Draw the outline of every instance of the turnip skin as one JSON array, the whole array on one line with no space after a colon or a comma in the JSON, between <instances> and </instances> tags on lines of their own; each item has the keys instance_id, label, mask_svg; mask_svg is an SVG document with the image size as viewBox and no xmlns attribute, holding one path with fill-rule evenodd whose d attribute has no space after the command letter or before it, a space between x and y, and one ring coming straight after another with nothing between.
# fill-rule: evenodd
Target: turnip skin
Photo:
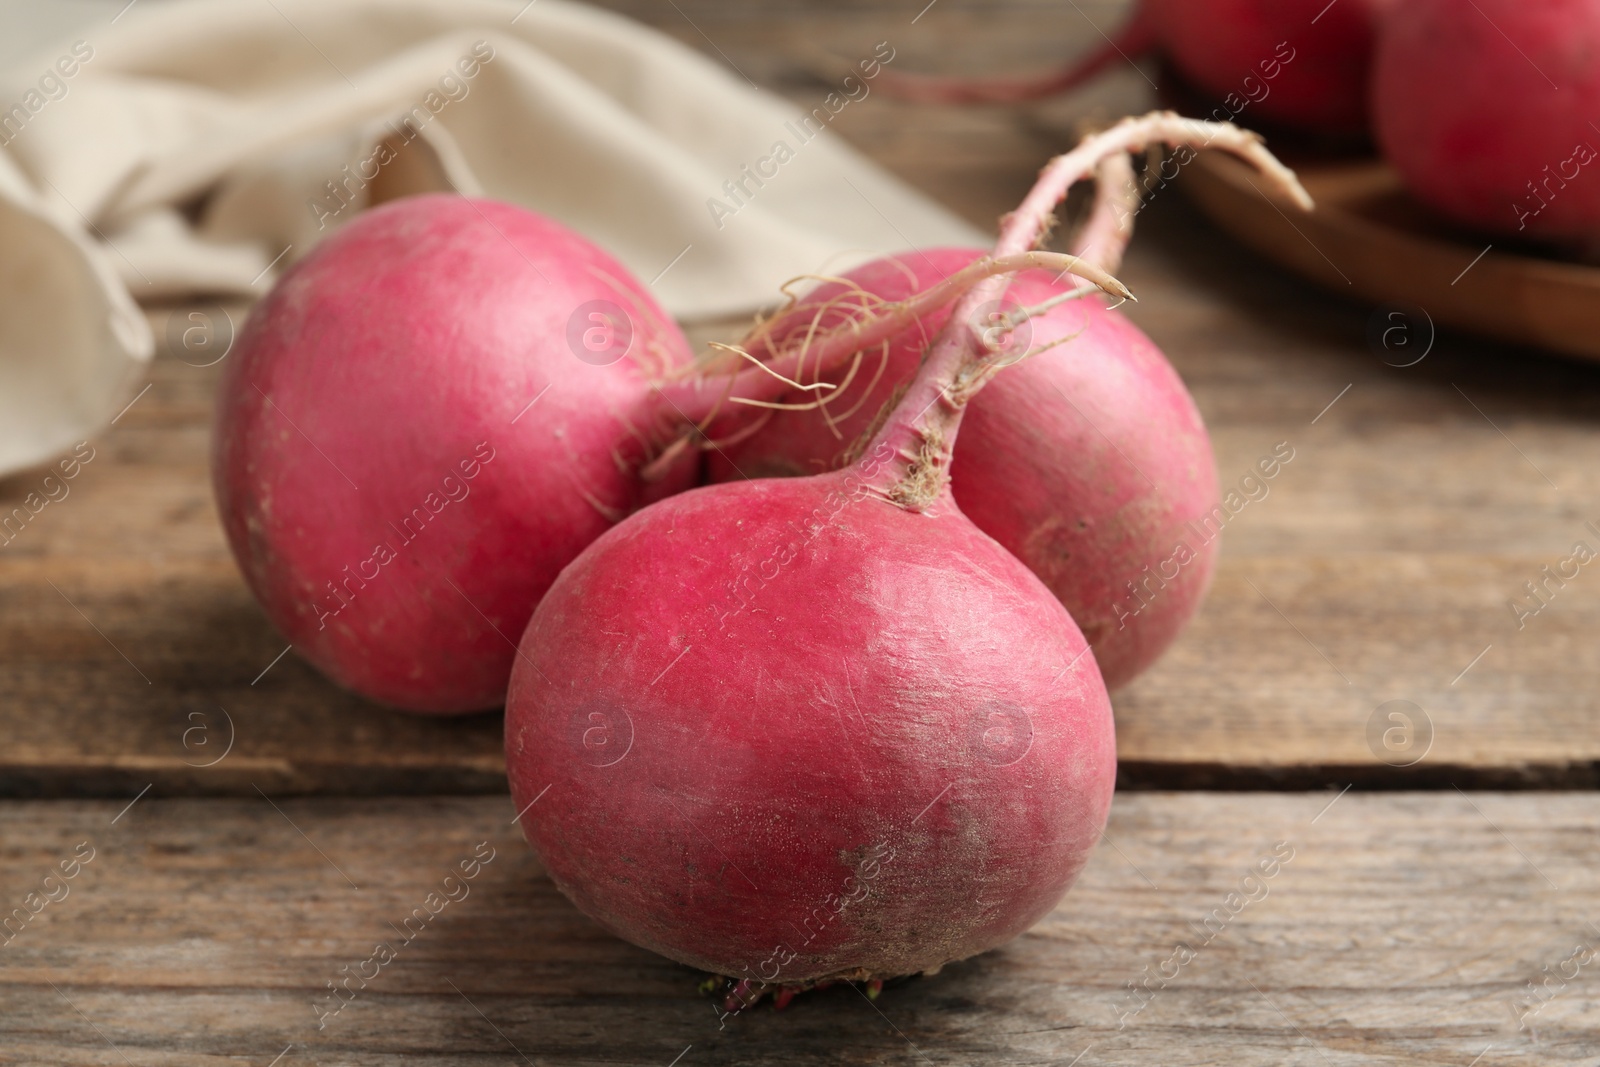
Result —
<instances>
[{"instance_id":1,"label":"turnip skin","mask_svg":"<svg viewBox=\"0 0 1600 1067\"><path fill-rule=\"evenodd\" d=\"M403 199L365 213L332 235L286 274L250 316L223 370L213 444L213 480L220 516L242 573L272 622L301 655L339 684L387 705L421 712L454 713L499 706L503 700L516 640L541 593L578 551L649 497L693 484L693 465L673 466L657 486L647 487L631 469L644 459L653 418L642 360L682 366L692 358L682 333L612 257L554 222L507 204L436 195ZM601 367L578 359L567 342L569 319L582 304L602 299L629 310L636 332L631 356ZM389 545L393 559L375 563L378 545Z\"/></svg>"},{"instance_id":2,"label":"turnip skin","mask_svg":"<svg viewBox=\"0 0 1600 1067\"><path fill-rule=\"evenodd\" d=\"M523 828L556 883L584 912L627 940L711 973L793 985L832 978L882 978L928 970L1006 942L1049 912L1079 872L1104 823L1115 781L1115 751L1109 701L1083 637L1059 603L1023 566L964 518L948 496L924 513L852 492L855 469L815 478L756 481L697 489L654 505L604 535L564 572L536 610L514 669L507 713L507 760L517 808L544 794L523 818ZM879 858L865 879L861 864L881 845Z\"/></svg>"},{"instance_id":3,"label":"turnip skin","mask_svg":"<svg viewBox=\"0 0 1600 1067\"><path fill-rule=\"evenodd\" d=\"M1486 233L1543 240L1592 250L1600 244L1600 2L1589 0L1406 0L1388 17L1380 39L1373 76L1375 127L1382 149L1417 198L1451 220Z\"/></svg>"},{"instance_id":4,"label":"turnip skin","mask_svg":"<svg viewBox=\"0 0 1600 1067\"><path fill-rule=\"evenodd\" d=\"M1183 382L1154 344L1120 313L1091 298L1062 305L1028 323L1033 346L1075 338L998 375L969 405L952 467L953 494L971 520L1027 565L1061 600L1090 641L1108 686L1115 691L1160 657L1196 612L1209 585L1220 543L1187 525L1208 515L1219 497L1213 452L1201 418ZM915 373L923 350L950 316L947 307L926 316L891 346L884 371L864 403L860 388L835 402L838 409L860 405L852 417L837 420L837 437L817 411L778 411L759 433L711 454L708 471L715 481L814 473L831 468L869 427L895 387ZM899 300L940 280L983 254L977 250L944 248L875 261L846 275L846 279L887 300ZM1045 272L1019 273L1010 289L1008 304L1031 306L1063 291ZM828 284L807 295L801 306L819 306L846 293L843 284ZM1181 542L1194 557L1181 565L1169 563ZM1150 583L1136 594L1127 583Z\"/></svg>"}]
</instances>

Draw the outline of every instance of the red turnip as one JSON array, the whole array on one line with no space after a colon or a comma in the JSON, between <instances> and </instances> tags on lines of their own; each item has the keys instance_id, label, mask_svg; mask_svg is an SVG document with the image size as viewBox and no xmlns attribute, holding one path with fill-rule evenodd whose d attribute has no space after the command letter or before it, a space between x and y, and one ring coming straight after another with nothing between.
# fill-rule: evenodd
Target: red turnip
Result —
<instances>
[{"instance_id":1,"label":"red turnip","mask_svg":"<svg viewBox=\"0 0 1600 1067\"><path fill-rule=\"evenodd\" d=\"M1454 221L1488 233L1533 238L1592 249L1600 244L1600 19L1600 0L1407 0L1387 19L1380 39L1373 78L1375 127L1381 146L1416 197Z\"/></svg>"},{"instance_id":2,"label":"red turnip","mask_svg":"<svg viewBox=\"0 0 1600 1067\"><path fill-rule=\"evenodd\" d=\"M676 960L763 989L923 973L1007 941L1049 912L1077 874L1102 829L1115 774L1110 702L1085 639L1057 599L1028 569L969 521L950 492L949 467L964 410L999 368L1032 354L981 316L1006 293L1006 277L982 280L960 299L911 384L850 468L808 477L711 485L650 505L607 532L565 569L534 612L513 667L506 722L508 773L524 830L559 889L610 931ZM1092 147L1057 160L1006 225L995 253L1003 259L1031 247L1074 176L1114 142L1126 151L1160 134L1171 118L1121 125Z\"/></svg>"},{"instance_id":3,"label":"red turnip","mask_svg":"<svg viewBox=\"0 0 1600 1067\"><path fill-rule=\"evenodd\" d=\"M1051 307L1025 324L1033 347L1060 346L1001 375L968 409L952 475L954 495L966 516L1028 566L1062 600L1092 646L1108 688L1120 688L1156 660L1193 616L1209 584L1218 547L1217 482L1209 437L1182 381L1157 348L1119 312L1091 299ZM777 410L760 432L713 454L709 470L715 480L816 473L849 462L853 450L900 383L912 375L929 340L942 328L949 310L939 308L894 341L871 387L826 394L809 410ZM899 300L982 256L976 249L938 249L876 261L806 295L799 309L819 309L825 321L857 313L864 300ZM1103 200L1074 250L1109 270L1117 269L1132 213L1138 201ZM1248 135L1168 121L1165 138L1184 145L1210 142L1246 153L1283 188L1297 188ZM1035 270L1018 275L1008 294L1015 307L1043 304L1072 290L1050 273ZM1121 145L1106 160L1122 165L1101 183L1107 195L1135 189ZM791 314L780 344L811 321ZM837 371L821 380L840 382Z\"/></svg>"},{"instance_id":4,"label":"red turnip","mask_svg":"<svg viewBox=\"0 0 1600 1067\"><path fill-rule=\"evenodd\" d=\"M247 581L274 624L299 653L336 681L381 702L418 711L457 712L500 705L519 636L540 594L583 547L642 501L647 488L633 470L659 451L659 424L646 403L651 379L690 362L689 347L677 327L615 260L564 227L508 204L438 195L405 199L371 210L336 232L286 274L250 316L225 371L217 405L213 481L227 536ZM670 469L657 491L682 489L695 478L692 463Z\"/></svg>"},{"instance_id":5,"label":"red turnip","mask_svg":"<svg viewBox=\"0 0 1600 1067\"><path fill-rule=\"evenodd\" d=\"M1116 766L1109 702L1087 645L1063 608L1021 564L969 523L935 482L938 460L917 466L888 447L852 470L805 479L765 480L697 489L646 508L608 533L569 566L535 611L512 675L506 726L511 782L519 809L550 787L523 825L552 878L583 912L632 942L709 972L792 985L833 978L876 979L931 969L1009 940L1052 908L1088 856L1109 804Z\"/></svg>"},{"instance_id":6,"label":"red turnip","mask_svg":"<svg viewBox=\"0 0 1600 1067\"><path fill-rule=\"evenodd\" d=\"M1320 132L1346 133L1364 130L1367 118L1367 79L1378 12L1396 0L1143 0L1115 38L1065 67L1039 76L993 80L913 76L886 70L884 87L902 97L943 103L1012 102L1036 99L1073 88L1109 69L1154 51L1165 55L1185 78L1222 104L1210 117L1229 120L1247 109L1256 120Z\"/></svg>"}]
</instances>

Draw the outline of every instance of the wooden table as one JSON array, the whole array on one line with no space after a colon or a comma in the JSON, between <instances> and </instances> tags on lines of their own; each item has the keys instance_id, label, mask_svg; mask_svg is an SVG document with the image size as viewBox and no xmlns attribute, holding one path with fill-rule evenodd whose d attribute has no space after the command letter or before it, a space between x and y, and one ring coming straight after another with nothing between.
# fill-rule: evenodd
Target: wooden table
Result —
<instances>
[{"instance_id":1,"label":"wooden table","mask_svg":"<svg viewBox=\"0 0 1600 1067\"><path fill-rule=\"evenodd\" d=\"M1105 844L1059 912L1010 947L867 999L847 988L719 1024L693 973L600 934L544 881L509 820L497 715L445 722L392 715L333 688L288 650L249 598L221 538L206 478L209 402L217 373L164 352L142 397L98 440L83 473L0 554L0 795L0 911L12 908L83 841L96 850L71 889L0 950L0 1064L375 1063L837 1063L1600 1063L1597 967L1572 972L1574 946L1599 945L1600 699L1600 579L1582 573L1521 629L1507 602L1600 522L1600 370L1446 334L1415 367L1389 367L1367 338L1373 309L1318 293L1251 259L1166 191L1146 210L1123 276L1142 299L1130 312L1184 374L1212 431L1224 484L1284 440L1296 459L1228 528L1216 585L1199 619L1163 663L1116 698L1122 783ZM809 107L827 90L807 72L890 39L906 69L1019 69L1046 66L1116 24L1118 3L964 3L858 4L615 4ZM838 117L840 135L984 227L1015 202L1044 158L1074 141L1077 124L1148 108L1151 88L1132 67L1072 98L1023 110L916 110L877 96ZM473 891L320 1032L312 1006L339 968L363 958L455 862L485 840L497 853ZM1141 1007L1128 987L1156 973L1278 841L1296 850L1267 897L1243 909ZM1407 753L1377 744L1392 700L1427 728ZM36 474L0 482L5 510L36 487ZM1529 986L1563 969L1538 1008L1529 1013ZM192 309L151 309L157 332Z\"/></svg>"}]
</instances>

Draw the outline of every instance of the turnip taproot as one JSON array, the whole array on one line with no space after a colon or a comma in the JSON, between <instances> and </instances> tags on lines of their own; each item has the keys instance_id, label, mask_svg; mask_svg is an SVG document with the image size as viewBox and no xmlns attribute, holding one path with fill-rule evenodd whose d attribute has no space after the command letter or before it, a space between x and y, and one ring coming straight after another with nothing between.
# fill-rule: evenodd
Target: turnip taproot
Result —
<instances>
[{"instance_id":1,"label":"turnip taproot","mask_svg":"<svg viewBox=\"0 0 1600 1067\"><path fill-rule=\"evenodd\" d=\"M1541 239L1596 250L1600 238L1600 0L1406 0L1387 19L1379 42L1373 80L1375 129L1385 154L1401 173L1413 195L1452 220L1488 233Z\"/></svg>"},{"instance_id":2,"label":"turnip taproot","mask_svg":"<svg viewBox=\"0 0 1600 1067\"><path fill-rule=\"evenodd\" d=\"M968 517L1031 569L1060 598L1090 642L1108 687L1116 690L1156 660L1193 616L1209 583L1219 545L1218 489L1209 437L1182 381L1154 344L1119 312L1091 299L1059 304L1029 318L1022 328L1034 347L1060 346L1003 374L969 406L952 471L954 497ZM842 387L822 394L808 410L778 410L760 431L713 454L708 470L714 480L810 474L847 464L875 418L914 371L927 344L945 324L949 309L937 309L892 343L882 371L864 388L845 388L838 372L821 377ZM805 295L798 308L817 310L826 322L859 313L873 301L897 301L966 266L984 253L966 249L937 249L875 261ZM1138 199L1119 203L1118 194L1134 191L1123 130L1089 141L1086 169L1097 151L1107 151L1099 204L1073 250L1111 272L1117 269ZM1191 147L1208 143L1242 153L1283 189L1300 196L1291 176L1274 165L1252 135L1165 116L1146 121L1145 136ZM1008 291L1013 308L1045 304L1073 290L1050 272L1019 273ZM780 344L814 319L796 313L787 317ZM801 393L782 398L798 408Z\"/></svg>"},{"instance_id":3,"label":"turnip taproot","mask_svg":"<svg viewBox=\"0 0 1600 1067\"><path fill-rule=\"evenodd\" d=\"M901 97L937 103L1005 103L1037 99L1071 89L1114 67L1154 51L1165 55L1186 79L1222 104L1211 118L1229 119L1248 109L1261 120L1307 130L1343 134L1365 129L1367 116L1367 79L1377 15L1396 0L1209 0L1141 0L1132 17L1107 43L1061 69L1033 77L987 79L921 76L886 70L883 88Z\"/></svg>"},{"instance_id":4,"label":"turnip taproot","mask_svg":"<svg viewBox=\"0 0 1600 1067\"><path fill-rule=\"evenodd\" d=\"M952 453L968 403L1000 368L1035 353L982 317L1006 292L1008 277L984 279L959 299L914 379L850 468L808 477L711 485L650 505L607 532L565 569L533 614L514 665L506 717L508 773L524 830L556 884L584 912L621 937L695 967L739 979L744 992L926 972L1008 941L1049 912L1072 882L1099 836L1116 772L1110 703L1093 656L1072 618L1036 576L967 519L949 490ZM1032 247L1074 177L1103 152L1079 152L1057 160L1005 226L995 253L1000 259ZM1128 150L1171 121L1162 117L1108 135Z\"/></svg>"}]
</instances>

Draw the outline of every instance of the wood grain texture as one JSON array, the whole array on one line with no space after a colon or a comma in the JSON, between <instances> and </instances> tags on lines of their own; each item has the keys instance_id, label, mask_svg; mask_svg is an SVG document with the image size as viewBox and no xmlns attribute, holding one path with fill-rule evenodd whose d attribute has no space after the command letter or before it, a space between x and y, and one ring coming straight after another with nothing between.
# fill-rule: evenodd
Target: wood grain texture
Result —
<instances>
[{"instance_id":1,"label":"wood grain texture","mask_svg":"<svg viewBox=\"0 0 1600 1067\"><path fill-rule=\"evenodd\" d=\"M1440 335L1421 364L1396 369L1369 342L1372 308L1326 296L1260 262L1212 229L1170 188L1151 199L1123 275L1142 299L1128 314L1158 342L1188 382L1213 433L1223 484L1234 484L1280 441L1292 445L1296 459L1227 525L1218 581L1198 621L1159 666L1116 698L1124 786L1310 787L1336 781L1391 788L1460 784L1592 786L1600 782L1600 652L1591 636L1600 620L1600 578L1586 568L1520 629L1507 603L1582 540L1600 550L1600 446L1600 369L1558 362L1531 350ZM284 647L250 599L224 547L206 480L209 403L217 372L161 354L149 389L104 436L65 500L48 505L0 554L0 791L15 796L173 794L485 792L503 789L499 717L438 721L391 714L335 689ZM914 19L922 4L639 2L614 4L808 107L829 91L816 72L889 40L903 69L980 71L1038 69L1094 42L1119 19L1120 3L939 2ZM1075 141L1078 125L1149 107L1153 88L1130 66L1081 94L1025 109L918 109L874 94L838 115L836 133L981 226L1015 204L1044 158ZM1399 769L1375 755L1367 730L1378 705L1412 700L1432 721L1432 746L1419 764ZM15 507L40 481L36 473L0 482L0 511ZM224 708L235 728L229 758L208 768L227 735ZM729 323L696 329L700 338L736 333ZM152 310L158 336L166 336L169 309Z\"/></svg>"},{"instance_id":2,"label":"wood grain texture","mask_svg":"<svg viewBox=\"0 0 1600 1067\"><path fill-rule=\"evenodd\" d=\"M12 908L84 840L97 850L69 889L0 949L0 1064L201 1067L224 1064L336 1065L643 1064L1127 1064L1333 1065L1429 1063L1455 1067L1600 1063L1600 987L1593 968L1568 964L1531 1015L1523 998L1582 946L1600 946L1600 872L1592 862L1600 805L1594 794L1426 794L1297 794L1264 806L1256 795L1119 795L1104 843L1061 908L1012 945L885 991L874 1006L852 987L808 995L780 1014L765 1005L726 1020L694 989L701 975L610 937L576 912L540 874L503 798L344 800L143 800L117 818L121 803L72 801L0 803L0 903ZM343 967L366 959L481 841L495 851L460 901L449 903L320 1030L314 1005ZM1288 858L1231 902L1249 872L1274 855ZM1141 1010L1127 988L1165 970L1169 983L1151 977ZM1164 967L1181 943L1195 955Z\"/></svg>"}]
</instances>

